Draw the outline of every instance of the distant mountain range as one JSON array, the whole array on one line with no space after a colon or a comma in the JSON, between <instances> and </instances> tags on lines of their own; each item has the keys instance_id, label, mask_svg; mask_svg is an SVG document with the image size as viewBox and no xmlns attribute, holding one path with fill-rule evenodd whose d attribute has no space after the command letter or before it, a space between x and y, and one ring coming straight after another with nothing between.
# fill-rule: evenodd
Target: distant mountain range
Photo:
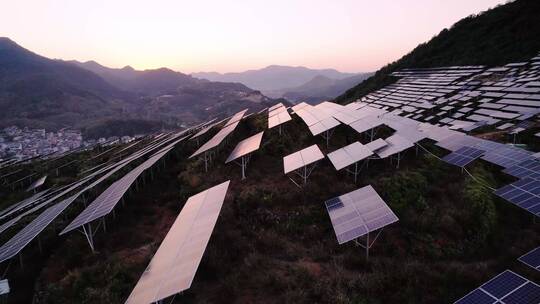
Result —
<instances>
[{"instance_id":1,"label":"distant mountain range","mask_svg":"<svg viewBox=\"0 0 540 304\"><path fill-rule=\"evenodd\" d=\"M326 100L331 100L343 93L350 88L360 83L371 76L373 73L364 73L341 79L334 79L320 75L315 77L309 81L297 87L284 89L282 91L279 95L272 95L274 96L278 96L294 102L304 101L310 103L317 103Z\"/></svg>"},{"instance_id":2,"label":"distant mountain range","mask_svg":"<svg viewBox=\"0 0 540 304\"><path fill-rule=\"evenodd\" d=\"M235 73L227 73L223 74L214 72L204 73L194 73L192 76L213 81L236 82L241 83L249 87L260 91L267 96L276 98L285 97L292 101L296 101L300 98L314 100L322 100L335 97L342 93L347 89L357 84L372 74L368 73L354 74L356 73L343 73L333 69L311 69L304 67L297 67L273 65L261 69Z\"/></svg>"},{"instance_id":3,"label":"distant mountain range","mask_svg":"<svg viewBox=\"0 0 540 304\"><path fill-rule=\"evenodd\" d=\"M114 125L116 130L124 132L160 127L164 124L193 124L207 119L213 116L225 116L244 108L259 110L273 103L271 99L239 83L213 82L196 78L164 68L152 70L138 71L130 67L119 69L108 68L92 61L84 63L70 61L52 60L29 51L7 38L0 38L0 110L0 127L15 124L21 126L40 127L52 130L68 126L85 130L92 134L98 135L103 131L111 132L110 126Z\"/></svg>"}]
</instances>

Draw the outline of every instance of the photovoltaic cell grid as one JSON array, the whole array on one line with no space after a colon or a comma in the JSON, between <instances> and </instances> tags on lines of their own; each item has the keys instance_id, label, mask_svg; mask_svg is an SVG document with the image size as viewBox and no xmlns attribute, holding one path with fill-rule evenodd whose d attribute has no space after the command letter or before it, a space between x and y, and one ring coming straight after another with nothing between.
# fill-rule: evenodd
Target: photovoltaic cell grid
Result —
<instances>
[{"instance_id":1,"label":"photovoltaic cell grid","mask_svg":"<svg viewBox=\"0 0 540 304\"><path fill-rule=\"evenodd\" d=\"M369 185L364 187L332 199L325 202L326 208L329 215L339 244L342 244L384 227L390 224L398 221L398 218L372 187L373 186Z\"/></svg>"},{"instance_id":2,"label":"photovoltaic cell grid","mask_svg":"<svg viewBox=\"0 0 540 304\"><path fill-rule=\"evenodd\" d=\"M280 111L276 110L272 112L269 112L268 124L268 128L270 129L280 125L286 122L291 120L291 117L287 111L284 107L278 109L283 109L283 111Z\"/></svg>"},{"instance_id":3,"label":"photovoltaic cell grid","mask_svg":"<svg viewBox=\"0 0 540 304\"><path fill-rule=\"evenodd\" d=\"M264 132L261 132L257 134L247 138L242 141L238 143L234 150L231 153L225 163L228 163L238 158L248 154L259 149L262 138Z\"/></svg>"},{"instance_id":4,"label":"photovoltaic cell grid","mask_svg":"<svg viewBox=\"0 0 540 304\"><path fill-rule=\"evenodd\" d=\"M190 287L211 235L218 218L230 181L228 181L197 194L189 198L149 264L125 303L151 303L156 302L183 291Z\"/></svg>"},{"instance_id":5,"label":"photovoltaic cell grid","mask_svg":"<svg viewBox=\"0 0 540 304\"><path fill-rule=\"evenodd\" d=\"M525 178L505 186L495 191L494 194L536 215L536 216L540 216L540 181L527 178Z\"/></svg>"},{"instance_id":6,"label":"photovoltaic cell grid","mask_svg":"<svg viewBox=\"0 0 540 304\"><path fill-rule=\"evenodd\" d=\"M98 179L68 198L49 207L45 210L31 222L0 247L0 263L11 258L17 254L40 233L61 213L73 203L81 194L97 185L134 160L142 156L167 143L170 144L165 148L170 148L179 142L185 139L186 137L178 139L183 133L181 132L165 140L142 149L134 153L129 157L115 164L99 170L85 177L81 180L72 184L45 201L39 204L30 210L28 210L28 214L44 207L55 200L74 190L99 174L110 170ZM6 225L2 225L2 229L6 229L20 219L24 215L21 215L6 223ZM174 139L177 139L174 143L169 143Z\"/></svg>"},{"instance_id":7,"label":"photovoltaic cell grid","mask_svg":"<svg viewBox=\"0 0 540 304\"><path fill-rule=\"evenodd\" d=\"M340 170L346 167L362 160L374 154L370 149L358 142L354 142L354 143L346 146L328 154L328 157L336 169L336 170Z\"/></svg>"},{"instance_id":8,"label":"photovoltaic cell grid","mask_svg":"<svg viewBox=\"0 0 540 304\"><path fill-rule=\"evenodd\" d=\"M79 196L75 195L67 199L48 208L35 219L4 244L0 248L0 263L9 259L16 255L37 235L47 227L50 222L51 222Z\"/></svg>"},{"instance_id":9,"label":"photovoltaic cell grid","mask_svg":"<svg viewBox=\"0 0 540 304\"><path fill-rule=\"evenodd\" d=\"M519 258L518 260L538 271L540 271L540 247L537 247Z\"/></svg>"},{"instance_id":10,"label":"photovoltaic cell grid","mask_svg":"<svg viewBox=\"0 0 540 304\"><path fill-rule=\"evenodd\" d=\"M540 160L534 159L530 159L516 165L506 169L503 172L518 178L529 178L537 180L540 180Z\"/></svg>"},{"instance_id":11,"label":"photovoltaic cell grid","mask_svg":"<svg viewBox=\"0 0 540 304\"><path fill-rule=\"evenodd\" d=\"M498 148L491 151L486 149L487 152L482 156L482 159L505 168L508 168L527 160L534 159L531 152L513 147L500 144Z\"/></svg>"},{"instance_id":12,"label":"photovoltaic cell grid","mask_svg":"<svg viewBox=\"0 0 540 304\"><path fill-rule=\"evenodd\" d=\"M61 235L78 228L96 219L104 216L110 213L121 199L122 197L133 183L140 175L144 171L152 166L164 156L164 155L171 150L166 148L147 160L110 186L103 192L77 216L60 234Z\"/></svg>"},{"instance_id":13,"label":"photovoltaic cell grid","mask_svg":"<svg viewBox=\"0 0 540 304\"><path fill-rule=\"evenodd\" d=\"M317 161L324 158L323 154L316 144L309 147L299 151L293 153L288 155L283 158L284 164L284 173L286 174L293 171L308 165Z\"/></svg>"},{"instance_id":14,"label":"photovoltaic cell grid","mask_svg":"<svg viewBox=\"0 0 540 304\"><path fill-rule=\"evenodd\" d=\"M450 164L455 165L461 167L465 167L465 166L481 156L486 151L470 147L462 147L456 151L449 154L442 158L442 160Z\"/></svg>"},{"instance_id":15,"label":"photovoltaic cell grid","mask_svg":"<svg viewBox=\"0 0 540 304\"><path fill-rule=\"evenodd\" d=\"M540 286L533 282L509 270L506 270L481 286L457 301L453 304L491 304L495 303L514 304L527 304L540 303Z\"/></svg>"}]
</instances>

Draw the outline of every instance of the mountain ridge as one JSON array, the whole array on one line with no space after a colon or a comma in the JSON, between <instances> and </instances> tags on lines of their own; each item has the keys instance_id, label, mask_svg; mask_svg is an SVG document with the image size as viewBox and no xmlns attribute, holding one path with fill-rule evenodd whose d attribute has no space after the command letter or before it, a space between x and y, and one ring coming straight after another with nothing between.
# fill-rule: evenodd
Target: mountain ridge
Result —
<instances>
[{"instance_id":1,"label":"mountain ridge","mask_svg":"<svg viewBox=\"0 0 540 304\"><path fill-rule=\"evenodd\" d=\"M530 0L515 0L476 15L471 15L458 21L449 28L442 31L428 41L420 44L410 52L399 59L381 68L371 77L360 84L351 88L334 100L343 103L357 99L394 82L396 79L390 76L392 72L406 68L439 67L457 65L481 65L492 66L503 65L508 62L519 62L534 57L540 49L540 23L538 19L540 12L540 1Z\"/></svg>"},{"instance_id":2,"label":"mountain ridge","mask_svg":"<svg viewBox=\"0 0 540 304\"><path fill-rule=\"evenodd\" d=\"M221 73L213 72L203 72L190 74L194 77L206 79L213 81L239 82L253 89L259 90L264 93L299 86L309 81L314 77L319 75L337 79L341 79L355 75L355 73L343 73L333 69L312 69L305 67L299 66L270 65L260 69L253 69L240 72Z\"/></svg>"}]
</instances>

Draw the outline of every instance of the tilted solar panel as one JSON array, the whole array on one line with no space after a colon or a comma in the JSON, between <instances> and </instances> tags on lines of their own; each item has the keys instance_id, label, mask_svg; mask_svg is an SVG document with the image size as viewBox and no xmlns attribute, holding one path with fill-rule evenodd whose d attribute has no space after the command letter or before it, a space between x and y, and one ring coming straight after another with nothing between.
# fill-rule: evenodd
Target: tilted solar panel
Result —
<instances>
[{"instance_id":1,"label":"tilted solar panel","mask_svg":"<svg viewBox=\"0 0 540 304\"><path fill-rule=\"evenodd\" d=\"M293 171L308 165L317 161L324 158L323 154L316 144L311 146L288 155L283 158L284 166L284 173L286 174Z\"/></svg>"},{"instance_id":2,"label":"tilted solar panel","mask_svg":"<svg viewBox=\"0 0 540 304\"><path fill-rule=\"evenodd\" d=\"M227 181L197 194L189 198L152 259L125 303L153 303L161 300L190 288L194 277L220 213L230 181Z\"/></svg>"},{"instance_id":3,"label":"tilted solar panel","mask_svg":"<svg viewBox=\"0 0 540 304\"><path fill-rule=\"evenodd\" d=\"M351 144L332 152L327 155L330 160L336 169L336 170L340 170L346 167L373 155L373 152L367 147L358 142L355 142Z\"/></svg>"},{"instance_id":4,"label":"tilted solar panel","mask_svg":"<svg viewBox=\"0 0 540 304\"><path fill-rule=\"evenodd\" d=\"M42 231L64 210L79 196L77 194L62 201L48 208L44 211L30 223L0 247L0 263L9 259L16 255L31 241Z\"/></svg>"},{"instance_id":5,"label":"tilted solar panel","mask_svg":"<svg viewBox=\"0 0 540 304\"><path fill-rule=\"evenodd\" d=\"M540 271L540 246L539 246L519 258L518 260L538 271Z\"/></svg>"},{"instance_id":6,"label":"tilted solar panel","mask_svg":"<svg viewBox=\"0 0 540 304\"><path fill-rule=\"evenodd\" d=\"M481 286L457 301L453 304L472 304L495 303L515 304L540 303L540 286L533 282L509 270L506 270Z\"/></svg>"},{"instance_id":7,"label":"tilted solar panel","mask_svg":"<svg viewBox=\"0 0 540 304\"><path fill-rule=\"evenodd\" d=\"M513 166L506 169L501 172L503 172L518 178L529 178L537 180L540 180L540 160L536 159L530 159Z\"/></svg>"},{"instance_id":8,"label":"tilted solar panel","mask_svg":"<svg viewBox=\"0 0 540 304\"><path fill-rule=\"evenodd\" d=\"M250 137L249 137L238 143L234 150L230 154L225 163L228 163L238 158L248 154L259 149L262 140L263 132L260 132Z\"/></svg>"},{"instance_id":9,"label":"tilted solar panel","mask_svg":"<svg viewBox=\"0 0 540 304\"><path fill-rule=\"evenodd\" d=\"M450 164L455 165L460 167L464 167L476 159L478 159L486 151L466 146L459 149L449 154L442 158L442 160Z\"/></svg>"},{"instance_id":10,"label":"tilted solar panel","mask_svg":"<svg viewBox=\"0 0 540 304\"><path fill-rule=\"evenodd\" d=\"M370 185L329 200L325 202L326 207L329 215L339 244L342 244L384 227L390 224L398 221L398 218L372 187Z\"/></svg>"},{"instance_id":11,"label":"tilted solar panel","mask_svg":"<svg viewBox=\"0 0 540 304\"><path fill-rule=\"evenodd\" d=\"M495 191L494 194L536 215L536 216L540 216L540 181L527 178L518 181L511 184L505 186Z\"/></svg>"}]
</instances>

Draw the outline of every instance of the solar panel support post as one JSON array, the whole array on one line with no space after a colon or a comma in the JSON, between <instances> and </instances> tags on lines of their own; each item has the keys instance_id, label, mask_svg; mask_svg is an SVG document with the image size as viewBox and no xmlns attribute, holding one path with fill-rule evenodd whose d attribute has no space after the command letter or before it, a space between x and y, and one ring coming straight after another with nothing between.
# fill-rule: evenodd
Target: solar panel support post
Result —
<instances>
[{"instance_id":1,"label":"solar panel support post","mask_svg":"<svg viewBox=\"0 0 540 304\"><path fill-rule=\"evenodd\" d=\"M22 252L19 252L19 261L21 269L25 268L24 267L23 261Z\"/></svg>"},{"instance_id":2,"label":"solar panel support post","mask_svg":"<svg viewBox=\"0 0 540 304\"><path fill-rule=\"evenodd\" d=\"M208 160L207 151L205 151L204 154L205 170L205 172L208 172Z\"/></svg>"},{"instance_id":3,"label":"solar panel support post","mask_svg":"<svg viewBox=\"0 0 540 304\"><path fill-rule=\"evenodd\" d=\"M365 244L364 244L356 239L354 240L355 244L356 245L361 247L365 249L366 251L366 258L368 261L369 257L369 252L370 248L374 245L375 241L377 240L383 229L382 227L381 229L379 229L375 237L370 241L370 233L369 231L366 235L365 242Z\"/></svg>"},{"instance_id":4,"label":"solar panel support post","mask_svg":"<svg viewBox=\"0 0 540 304\"><path fill-rule=\"evenodd\" d=\"M94 246L93 237L91 223L88 223L88 232L86 226L87 225L84 225L82 226L83 230L83 232L85 235L90 247L93 253L94 251L95 253Z\"/></svg>"}]
</instances>

